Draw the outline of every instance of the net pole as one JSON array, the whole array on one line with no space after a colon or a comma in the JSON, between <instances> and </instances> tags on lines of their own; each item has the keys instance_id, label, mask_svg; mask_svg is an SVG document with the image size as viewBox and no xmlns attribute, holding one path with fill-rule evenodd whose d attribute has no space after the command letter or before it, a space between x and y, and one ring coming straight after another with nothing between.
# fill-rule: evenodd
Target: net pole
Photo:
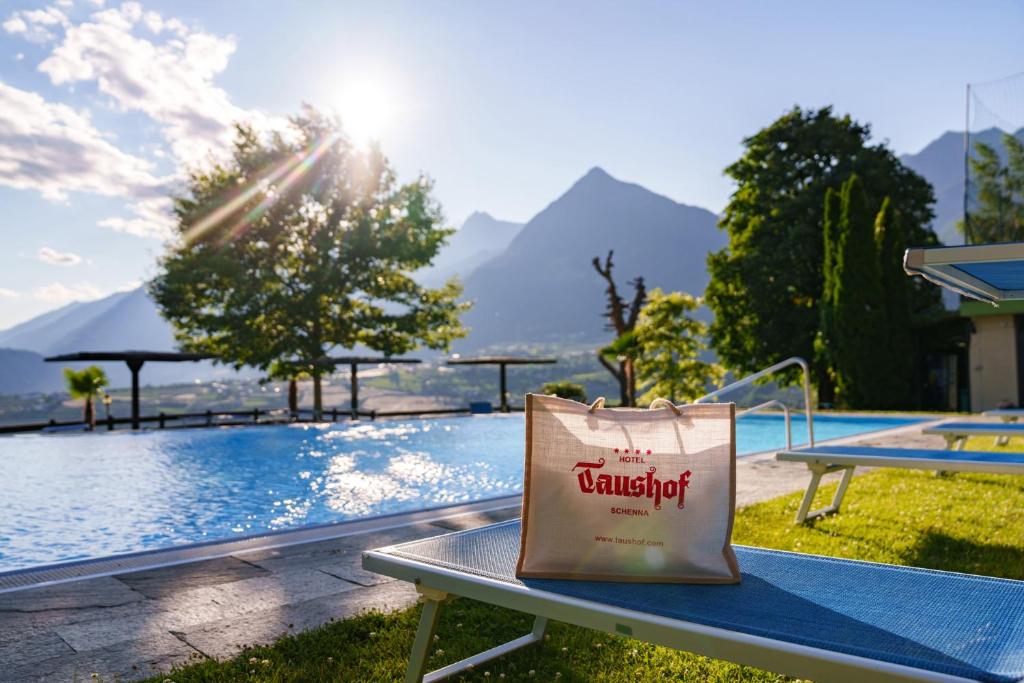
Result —
<instances>
[{"instance_id":1,"label":"net pole","mask_svg":"<svg viewBox=\"0 0 1024 683\"><path fill-rule=\"evenodd\" d=\"M965 244L971 244L970 223L968 207L969 197L969 167L970 145L970 84L966 84L965 109L964 148L964 158L963 167L964 175L963 198L963 215L964 237Z\"/></svg>"}]
</instances>

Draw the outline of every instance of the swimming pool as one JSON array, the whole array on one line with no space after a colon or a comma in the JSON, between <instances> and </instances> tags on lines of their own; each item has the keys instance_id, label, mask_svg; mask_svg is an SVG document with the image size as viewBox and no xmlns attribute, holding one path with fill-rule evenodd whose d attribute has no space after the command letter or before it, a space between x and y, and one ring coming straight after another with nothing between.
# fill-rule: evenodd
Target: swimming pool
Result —
<instances>
[{"instance_id":1,"label":"swimming pool","mask_svg":"<svg viewBox=\"0 0 1024 683\"><path fill-rule=\"evenodd\" d=\"M487 416L305 425L175 430L83 435L19 436L0 438L0 571L265 532L493 498L521 492L524 431L523 415ZM737 421L738 453L747 454L785 446L784 425L780 415L754 414ZM914 419L877 416L815 416L815 437L819 441L915 423ZM794 443L807 438L804 416L793 416Z\"/></svg>"}]
</instances>

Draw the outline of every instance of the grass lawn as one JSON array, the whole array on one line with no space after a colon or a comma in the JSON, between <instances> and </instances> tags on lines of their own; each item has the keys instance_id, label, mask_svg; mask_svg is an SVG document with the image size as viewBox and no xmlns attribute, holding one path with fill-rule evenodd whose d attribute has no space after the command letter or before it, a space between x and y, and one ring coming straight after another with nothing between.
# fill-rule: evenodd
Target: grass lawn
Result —
<instances>
[{"instance_id":1,"label":"grass lawn","mask_svg":"<svg viewBox=\"0 0 1024 683\"><path fill-rule=\"evenodd\" d=\"M855 478L848 492L842 513L800 529L791 524L801 495L794 494L743 509L736 516L734 540L739 544L1012 578L1024 578L1024 477L985 475L958 475L939 477L929 472L881 470ZM271 647L255 648L228 662L202 662L149 680L159 682L296 681L390 681L402 679L419 614L419 607L390 615L369 614L283 639ZM650 645L626 638L553 623L545 643L502 658L457 681L593 681L626 682L664 680L705 681L771 681L787 679L775 674ZM443 611L432 669L529 632L533 620L528 616L466 600L455 600ZM997 450L992 439L973 439L968 449ZM832 495L834 484L819 491L822 498Z\"/></svg>"}]
</instances>

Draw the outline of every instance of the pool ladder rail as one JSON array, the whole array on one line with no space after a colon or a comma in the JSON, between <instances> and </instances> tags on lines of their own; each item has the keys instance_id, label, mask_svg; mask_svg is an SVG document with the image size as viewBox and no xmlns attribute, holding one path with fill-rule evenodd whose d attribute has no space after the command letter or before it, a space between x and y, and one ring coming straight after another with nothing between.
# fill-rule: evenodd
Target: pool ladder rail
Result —
<instances>
[{"instance_id":1,"label":"pool ladder rail","mask_svg":"<svg viewBox=\"0 0 1024 683\"><path fill-rule=\"evenodd\" d=\"M805 359L794 356L782 361L709 393L697 399L694 403L708 402L720 399L721 395L735 389L750 385L759 380L794 366L800 366L802 373L802 379L804 398L804 405L808 434L808 443L811 447L815 444L814 435L809 365ZM779 399L771 399L757 405L737 412L737 418L774 407L780 407L784 413L787 449L792 450L791 408Z\"/></svg>"}]
</instances>

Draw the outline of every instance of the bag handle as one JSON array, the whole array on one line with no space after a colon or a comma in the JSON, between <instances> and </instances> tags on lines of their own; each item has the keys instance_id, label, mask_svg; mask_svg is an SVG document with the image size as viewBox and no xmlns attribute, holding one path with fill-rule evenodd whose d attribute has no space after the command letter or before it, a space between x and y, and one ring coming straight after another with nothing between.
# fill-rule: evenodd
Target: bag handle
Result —
<instances>
[{"instance_id":1,"label":"bag handle","mask_svg":"<svg viewBox=\"0 0 1024 683\"><path fill-rule=\"evenodd\" d=\"M658 397L654 399L651 403L649 407L650 410L654 410L663 407L668 407L679 417L683 412L673 403L667 399Z\"/></svg>"},{"instance_id":2,"label":"bag handle","mask_svg":"<svg viewBox=\"0 0 1024 683\"><path fill-rule=\"evenodd\" d=\"M599 397L593 402L588 409L588 413L593 413L596 409L604 407L605 401L605 397Z\"/></svg>"}]
</instances>

